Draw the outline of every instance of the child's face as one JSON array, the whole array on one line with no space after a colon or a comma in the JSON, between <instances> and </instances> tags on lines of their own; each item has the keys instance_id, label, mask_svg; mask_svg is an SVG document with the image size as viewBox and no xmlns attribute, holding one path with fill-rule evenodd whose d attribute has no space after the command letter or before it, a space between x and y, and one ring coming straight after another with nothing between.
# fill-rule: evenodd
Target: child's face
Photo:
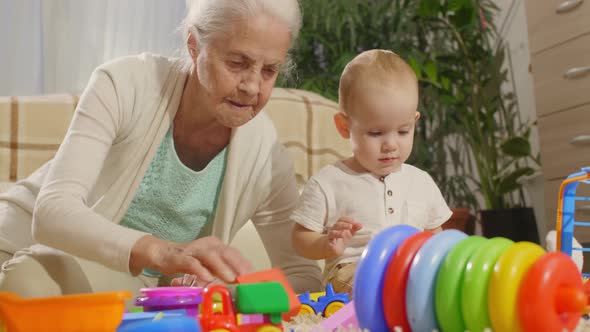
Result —
<instances>
[{"instance_id":1,"label":"child's face","mask_svg":"<svg viewBox=\"0 0 590 332\"><path fill-rule=\"evenodd\" d=\"M385 176L400 169L402 164L408 159L412 150L415 124L420 115L416 111L418 102L417 89L405 89L392 92L391 88L378 87L369 89L368 93L361 94L356 98L350 98L347 121L352 148L355 160L361 167L378 176Z\"/></svg>"}]
</instances>

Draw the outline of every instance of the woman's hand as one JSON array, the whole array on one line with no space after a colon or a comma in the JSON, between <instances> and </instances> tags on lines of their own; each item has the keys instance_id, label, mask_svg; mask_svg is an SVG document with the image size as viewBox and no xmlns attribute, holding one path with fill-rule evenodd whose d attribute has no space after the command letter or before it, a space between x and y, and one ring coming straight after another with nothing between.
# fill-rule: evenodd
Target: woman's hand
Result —
<instances>
[{"instance_id":1,"label":"woman's hand","mask_svg":"<svg viewBox=\"0 0 590 332\"><path fill-rule=\"evenodd\" d=\"M175 278L171 280L170 285L173 286L196 287L207 287L212 285L219 284L224 285L225 283L216 278L212 281L207 282L199 279L196 275L186 274L184 276Z\"/></svg>"},{"instance_id":2,"label":"woman's hand","mask_svg":"<svg viewBox=\"0 0 590 332\"><path fill-rule=\"evenodd\" d=\"M362 228L362 224L359 223L350 218L342 217L333 225L327 230L328 243L329 251L333 256L337 256L341 255L348 246L352 240L352 238L356 233L356 232Z\"/></svg>"},{"instance_id":3,"label":"woman's hand","mask_svg":"<svg viewBox=\"0 0 590 332\"><path fill-rule=\"evenodd\" d=\"M151 235L147 235L138 240L131 251L130 264L130 270L135 275L139 274L143 268L149 268L157 270L165 274L183 273L193 275L201 282L210 283L218 279L223 282L229 283L234 281L237 275L245 274L252 271L252 266L240 253L237 249L228 246L213 236L198 239L187 243L174 243L159 239Z\"/></svg>"}]
</instances>

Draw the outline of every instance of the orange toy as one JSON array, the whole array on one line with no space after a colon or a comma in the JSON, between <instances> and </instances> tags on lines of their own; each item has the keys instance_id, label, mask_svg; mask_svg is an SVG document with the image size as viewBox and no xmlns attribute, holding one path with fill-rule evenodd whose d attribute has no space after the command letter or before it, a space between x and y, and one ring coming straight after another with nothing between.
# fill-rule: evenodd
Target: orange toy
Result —
<instances>
[{"instance_id":1,"label":"orange toy","mask_svg":"<svg viewBox=\"0 0 590 332\"><path fill-rule=\"evenodd\" d=\"M586 296L586 313L589 313L590 300L590 279L586 279L583 281L584 287L584 292Z\"/></svg>"},{"instance_id":2,"label":"orange toy","mask_svg":"<svg viewBox=\"0 0 590 332\"><path fill-rule=\"evenodd\" d=\"M584 311L587 299L583 290L582 280L577 269L568 256L560 252L553 252L544 255L531 267L522 280L518 295L518 310L521 327L525 331L573 331L580 319L580 313Z\"/></svg>"},{"instance_id":3,"label":"orange toy","mask_svg":"<svg viewBox=\"0 0 590 332\"><path fill-rule=\"evenodd\" d=\"M116 292L72 295L53 297L25 299L10 293L0 293L0 320L4 323L6 331L15 332L46 331L52 332L114 332L121 322L124 312L124 305L125 299L132 298L132 293L125 291Z\"/></svg>"},{"instance_id":4,"label":"orange toy","mask_svg":"<svg viewBox=\"0 0 590 332\"><path fill-rule=\"evenodd\" d=\"M296 294L289 283L286 277L283 273L279 268L275 268L267 270L261 271L245 275L238 276L235 281L239 284L264 282L275 281L280 282L283 286L289 298L289 305L290 311L283 314L283 320L288 321L294 316L298 315L301 305L301 304Z\"/></svg>"}]
</instances>

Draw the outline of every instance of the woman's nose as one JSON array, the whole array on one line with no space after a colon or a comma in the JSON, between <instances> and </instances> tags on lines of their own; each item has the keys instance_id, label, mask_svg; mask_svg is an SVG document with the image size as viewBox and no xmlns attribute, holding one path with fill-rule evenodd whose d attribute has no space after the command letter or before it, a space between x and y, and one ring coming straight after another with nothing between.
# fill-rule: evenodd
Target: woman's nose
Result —
<instances>
[{"instance_id":1,"label":"woman's nose","mask_svg":"<svg viewBox=\"0 0 590 332\"><path fill-rule=\"evenodd\" d=\"M258 74L254 72L251 71L243 77L243 78L238 86L238 89L242 92L246 93L249 96L253 96L258 94L260 87L259 88L260 82L260 78Z\"/></svg>"}]
</instances>

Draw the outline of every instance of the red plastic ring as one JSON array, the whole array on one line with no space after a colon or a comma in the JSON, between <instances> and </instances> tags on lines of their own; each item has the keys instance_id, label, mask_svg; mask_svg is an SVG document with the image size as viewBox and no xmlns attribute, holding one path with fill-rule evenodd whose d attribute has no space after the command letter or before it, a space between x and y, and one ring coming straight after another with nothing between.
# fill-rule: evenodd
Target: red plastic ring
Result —
<instances>
[{"instance_id":1,"label":"red plastic ring","mask_svg":"<svg viewBox=\"0 0 590 332\"><path fill-rule=\"evenodd\" d=\"M434 234L430 232L421 232L411 236L400 245L395 253L391 258L386 269L383 286L383 309L386 321L391 331L394 331L396 327L400 328L404 331L410 331L411 329L407 318L406 307L406 286L411 265L416 254L422 246Z\"/></svg>"}]
</instances>

